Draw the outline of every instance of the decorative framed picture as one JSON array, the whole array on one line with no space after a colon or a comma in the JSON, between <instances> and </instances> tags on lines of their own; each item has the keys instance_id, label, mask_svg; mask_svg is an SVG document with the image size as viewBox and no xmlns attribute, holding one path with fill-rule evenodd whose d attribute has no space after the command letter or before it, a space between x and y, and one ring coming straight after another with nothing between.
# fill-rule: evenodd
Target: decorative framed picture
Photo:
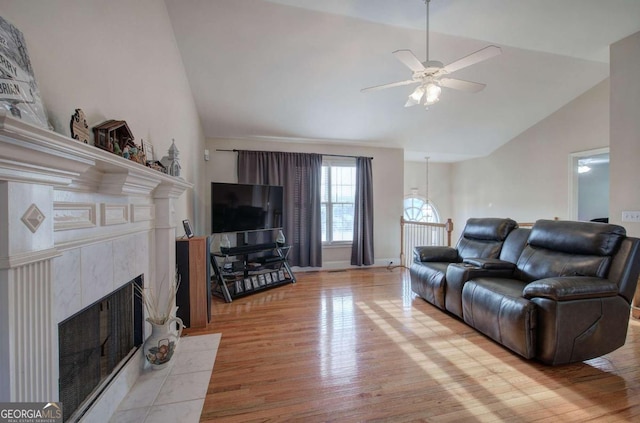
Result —
<instances>
[{"instance_id":1,"label":"decorative framed picture","mask_svg":"<svg viewBox=\"0 0 640 423\"><path fill-rule=\"evenodd\" d=\"M284 269L283 271L282 269L278 271L278 280L281 281L285 280L285 278Z\"/></svg>"},{"instance_id":2,"label":"decorative framed picture","mask_svg":"<svg viewBox=\"0 0 640 423\"><path fill-rule=\"evenodd\" d=\"M0 16L0 56L2 60L2 69L0 69L0 109L5 110L13 116L26 122L47 129L49 128L48 121L39 91L23 34L9 22Z\"/></svg>"},{"instance_id":3,"label":"decorative framed picture","mask_svg":"<svg viewBox=\"0 0 640 423\"><path fill-rule=\"evenodd\" d=\"M274 281L272 281L272 277L270 273L267 273L264 275L266 284L270 284Z\"/></svg>"},{"instance_id":4,"label":"decorative framed picture","mask_svg":"<svg viewBox=\"0 0 640 423\"><path fill-rule=\"evenodd\" d=\"M245 278L244 281L244 285L245 291L250 291L252 288L252 280L249 278Z\"/></svg>"},{"instance_id":5,"label":"decorative framed picture","mask_svg":"<svg viewBox=\"0 0 640 423\"><path fill-rule=\"evenodd\" d=\"M258 276L259 286L264 286L266 284L265 275L263 274L259 274Z\"/></svg>"},{"instance_id":6,"label":"decorative framed picture","mask_svg":"<svg viewBox=\"0 0 640 423\"><path fill-rule=\"evenodd\" d=\"M142 148L144 153L146 157L146 161L149 162L154 162L155 160L154 153L154 149L153 145L149 142L147 141L141 140Z\"/></svg>"},{"instance_id":7,"label":"decorative framed picture","mask_svg":"<svg viewBox=\"0 0 640 423\"><path fill-rule=\"evenodd\" d=\"M235 293L238 294L242 293L244 290L243 281L241 280L236 280L235 283Z\"/></svg>"},{"instance_id":8,"label":"decorative framed picture","mask_svg":"<svg viewBox=\"0 0 640 423\"><path fill-rule=\"evenodd\" d=\"M254 289L258 289L260 286L259 279L260 278L256 276L252 276L251 279L252 285ZM262 285L264 284L263 282Z\"/></svg>"},{"instance_id":9,"label":"decorative framed picture","mask_svg":"<svg viewBox=\"0 0 640 423\"><path fill-rule=\"evenodd\" d=\"M185 233L187 237L188 238L192 238L194 235L190 223L188 219L184 219L186 220L183 220L183 225Z\"/></svg>"},{"instance_id":10,"label":"decorative framed picture","mask_svg":"<svg viewBox=\"0 0 640 423\"><path fill-rule=\"evenodd\" d=\"M279 281L278 271L272 271L271 274L272 279L273 283L275 283Z\"/></svg>"}]
</instances>

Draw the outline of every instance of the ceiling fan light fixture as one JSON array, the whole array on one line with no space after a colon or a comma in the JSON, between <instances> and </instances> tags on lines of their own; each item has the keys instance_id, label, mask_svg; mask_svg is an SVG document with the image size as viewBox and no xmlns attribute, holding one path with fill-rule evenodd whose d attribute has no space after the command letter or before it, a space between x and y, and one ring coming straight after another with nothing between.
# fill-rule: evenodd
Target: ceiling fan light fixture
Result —
<instances>
[{"instance_id":1,"label":"ceiling fan light fixture","mask_svg":"<svg viewBox=\"0 0 640 423\"><path fill-rule=\"evenodd\" d=\"M421 85L416 88L409 96L407 101L404 107L408 107L413 106L419 104L426 91L424 87Z\"/></svg>"},{"instance_id":2,"label":"ceiling fan light fixture","mask_svg":"<svg viewBox=\"0 0 640 423\"><path fill-rule=\"evenodd\" d=\"M393 51L393 55L408 68L412 71L411 79L364 88L360 92L367 92L413 84L419 84L419 87L414 90L405 103L405 108L420 104L427 106L432 105L438 102L441 94L441 86L456 90L474 93L478 92L485 88L484 84L447 77L442 77L493 57L502 53L501 47L490 45L453 62L445 66L441 61L430 60L429 51L429 4L431 0L421 0L425 3L426 15L426 61L420 61L411 50L401 49Z\"/></svg>"},{"instance_id":3,"label":"ceiling fan light fixture","mask_svg":"<svg viewBox=\"0 0 640 423\"><path fill-rule=\"evenodd\" d=\"M432 83L428 83L426 87L426 92L425 105L430 105L435 103L439 101L439 99L441 92L441 87L436 84Z\"/></svg>"}]
</instances>

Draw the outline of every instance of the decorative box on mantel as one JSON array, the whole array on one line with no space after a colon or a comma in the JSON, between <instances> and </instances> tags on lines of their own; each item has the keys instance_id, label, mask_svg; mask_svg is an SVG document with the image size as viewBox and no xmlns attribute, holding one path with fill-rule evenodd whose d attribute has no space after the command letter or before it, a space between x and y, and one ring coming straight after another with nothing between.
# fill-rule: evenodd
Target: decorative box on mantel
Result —
<instances>
[{"instance_id":1,"label":"decorative box on mantel","mask_svg":"<svg viewBox=\"0 0 640 423\"><path fill-rule=\"evenodd\" d=\"M58 323L114 291L138 275L143 275L146 288L175 277L175 240L177 223L173 202L193 184L162 173L108 152L14 118L0 110L0 358L0 402L23 402L58 401ZM126 386L108 387L100 397L112 396L92 406L101 416L110 415L135 379L121 378ZM133 365L141 368L142 359Z\"/></svg>"}]
</instances>

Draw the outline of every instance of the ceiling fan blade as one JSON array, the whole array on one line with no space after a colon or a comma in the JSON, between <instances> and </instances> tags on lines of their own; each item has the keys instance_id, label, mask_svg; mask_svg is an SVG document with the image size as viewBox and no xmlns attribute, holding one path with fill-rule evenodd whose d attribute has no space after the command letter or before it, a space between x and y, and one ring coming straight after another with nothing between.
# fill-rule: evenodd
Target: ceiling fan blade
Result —
<instances>
[{"instance_id":1,"label":"ceiling fan blade","mask_svg":"<svg viewBox=\"0 0 640 423\"><path fill-rule=\"evenodd\" d=\"M369 87L361 89L361 92L366 92L380 90L394 87L407 85L415 83L419 83L421 81L409 80L404 80L406 81L401 81L387 84Z\"/></svg>"},{"instance_id":2,"label":"ceiling fan blade","mask_svg":"<svg viewBox=\"0 0 640 423\"><path fill-rule=\"evenodd\" d=\"M462 80L458 79L448 78L441 78L437 81L439 81L440 85L445 87L463 91L470 92L474 93L483 90L486 86L486 84L479 83Z\"/></svg>"},{"instance_id":3,"label":"ceiling fan blade","mask_svg":"<svg viewBox=\"0 0 640 423\"><path fill-rule=\"evenodd\" d=\"M488 59L497 55L501 54L501 48L493 45L491 45L469 55L451 63L444 67L444 68L448 73L452 73L456 71Z\"/></svg>"},{"instance_id":4,"label":"ceiling fan blade","mask_svg":"<svg viewBox=\"0 0 640 423\"><path fill-rule=\"evenodd\" d=\"M425 70L424 66L410 50L397 50L393 52L394 56L414 72L419 72Z\"/></svg>"}]
</instances>

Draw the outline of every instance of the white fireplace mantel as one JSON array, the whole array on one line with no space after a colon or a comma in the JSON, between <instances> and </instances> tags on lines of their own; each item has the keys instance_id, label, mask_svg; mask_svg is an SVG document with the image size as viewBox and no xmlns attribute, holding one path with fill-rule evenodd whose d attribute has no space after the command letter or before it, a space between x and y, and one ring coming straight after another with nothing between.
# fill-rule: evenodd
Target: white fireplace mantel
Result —
<instances>
[{"instance_id":1,"label":"white fireplace mantel","mask_svg":"<svg viewBox=\"0 0 640 423\"><path fill-rule=\"evenodd\" d=\"M0 180L35 183L57 187L63 187L79 191L118 194L148 195L158 188L162 192L176 198L193 185L179 178L172 177L106 151L59 134L24 122L7 115L6 111L0 110Z\"/></svg>"},{"instance_id":2,"label":"white fireplace mantel","mask_svg":"<svg viewBox=\"0 0 640 423\"><path fill-rule=\"evenodd\" d=\"M57 326L60 321L116 287L133 273L145 273L145 281L164 280L175 274L175 217L173 201L194 185L184 180L168 175L46 129L31 125L0 111L0 358L0 402L58 401L58 353ZM137 260L120 265L125 254L134 254Z\"/></svg>"}]
</instances>

